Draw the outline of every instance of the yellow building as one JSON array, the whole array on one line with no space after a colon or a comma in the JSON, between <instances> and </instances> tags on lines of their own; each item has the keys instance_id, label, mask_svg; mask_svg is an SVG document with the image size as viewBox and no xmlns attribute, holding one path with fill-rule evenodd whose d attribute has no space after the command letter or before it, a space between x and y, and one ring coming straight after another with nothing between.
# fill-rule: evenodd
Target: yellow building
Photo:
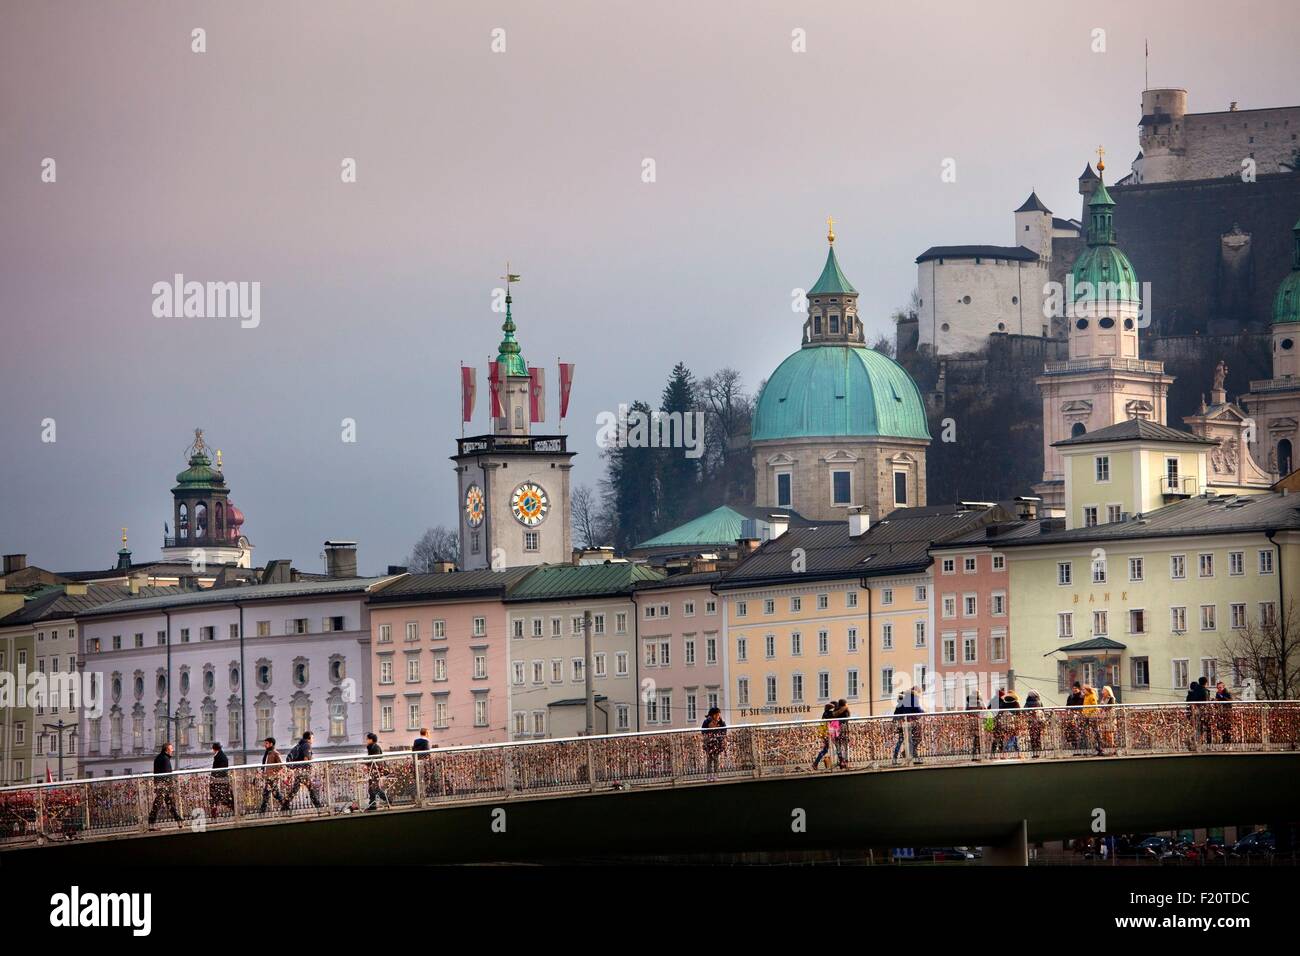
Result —
<instances>
[{"instance_id":1,"label":"yellow building","mask_svg":"<svg viewBox=\"0 0 1300 956\"><path fill-rule=\"evenodd\" d=\"M1111 685L1120 700L1137 703L1184 700L1190 684L1204 675L1212 686L1220 679L1239 696L1254 673L1242 648L1242 634L1269 631L1289 614L1300 553L1300 512L1289 494L1248 489L1252 494L1222 494L1207 478L1206 455L1216 444L1158 424L1133 420L1059 444L1065 464L1066 530L1003 543L1010 567L1012 670L1017 686L1038 688L1046 704L1063 703L1072 681Z\"/></svg>"}]
</instances>

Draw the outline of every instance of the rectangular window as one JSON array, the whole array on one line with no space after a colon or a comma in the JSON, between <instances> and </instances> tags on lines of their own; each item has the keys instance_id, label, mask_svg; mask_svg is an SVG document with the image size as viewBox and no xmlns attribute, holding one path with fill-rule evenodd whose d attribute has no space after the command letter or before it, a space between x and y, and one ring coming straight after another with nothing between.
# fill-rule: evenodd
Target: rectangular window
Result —
<instances>
[{"instance_id":1,"label":"rectangular window","mask_svg":"<svg viewBox=\"0 0 1300 956\"><path fill-rule=\"evenodd\" d=\"M433 680L437 682L445 682L448 678L447 661L445 655L440 654L433 657Z\"/></svg>"},{"instance_id":2,"label":"rectangular window","mask_svg":"<svg viewBox=\"0 0 1300 956\"><path fill-rule=\"evenodd\" d=\"M779 472L776 476L776 505L779 507L792 507L792 475L788 472Z\"/></svg>"},{"instance_id":3,"label":"rectangular window","mask_svg":"<svg viewBox=\"0 0 1300 956\"><path fill-rule=\"evenodd\" d=\"M405 640L408 642L415 642L419 640L418 627L418 622L408 622L405 626Z\"/></svg>"},{"instance_id":4,"label":"rectangular window","mask_svg":"<svg viewBox=\"0 0 1300 956\"><path fill-rule=\"evenodd\" d=\"M1005 631L993 631L990 636L990 660L994 662L1005 662L1007 658L1007 644Z\"/></svg>"},{"instance_id":5,"label":"rectangular window","mask_svg":"<svg viewBox=\"0 0 1300 956\"><path fill-rule=\"evenodd\" d=\"M1003 592L994 592L991 596L991 612L992 616L1006 616L1006 594Z\"/></svg>"},{"instance_id":6,"label":"rectangular window","mask_svg":"<svg viewBox=\"0 0 1300 956\"><path fill-rule=\"evenodd\" d=\"M595 635L604 635L606 632L606 619L605 614L601 613L593 615L593 631Z\"/></svg>"},{"instance_id":7,"label":"rectangular window","mask_svg":"<svg viewBox=\"0 0 1300 956\"><path fill-rule=\"evenodd\" d=\"M1097 506L1085 506L1083 509L1083 525L1086 527L1093 527L1098 525L1098 510Z\"/></svg>"},{"instance_id":8,"label":"rectangular window","mask_svg":"<svg viewBox=\"0 0 1300 956\"><path fill-rule=\"evenodd\" d=\"M1107 568L1105 559L1100 557L1095 559L1091 562L1092 578L1092 584L1107 583Z\"/></svg>"},{"instance_id":9,"label":"rectangular window","mask_svg":"<svg viewBox=\"0 0 1300 956\"><path fill-rule=\"evenodd\" d=\"M1129 628L1128 633L1133 634L1144 634L1146 629L1145 618L1145 613L1143 609L1131 609L1129 612Z\"/></svg>"},{"instance_id":10,"label":"rectangular window","mask_svg":"<svg viewBox=\"0 0 1300 956\"><path fill-rule=\"evenodd\" d=\"M1144 657L1132 658L1131 665L1131 686L1134 688L1146 688L1150 686L1149 663L1148 658Z\"/></svg>"},{"instance_id":11,"label":"rectangular window","mask_svg":"<svg viewBox=\"0 0 1300 956\"><path fill-rule=\"evenodd\" d=\"M683 616L690 617L695 615L695 603L692 601L687 601L683 603Z\"/></svg>"},{"instance_id":12,"label":"rectangular window","mask_svg":"<svg viewBox=\"0 0 1300 956\"><path fill-rule=\"evenodd\" d=\"M1171 630L1175 633L1184 633L1186 630L1186 607L1180 606L1175 606L1170 608L1171 614Z\"/></svg>"},{"instance_id":13,"label":"rectangular window","mask_svg":"<svg viewBox=\"0 0 1300 956\"><path fill-rule=\"evenodd\" d=\"M881 600L882 606L891 606L894 601L894 594L892 588L884 588L881 592Z\"/></svg>"},{"instance_id":14,"label":"rectangular window","mask_svg":"<svg viewBox=\"0 0 1300 956\"><path fill-rule=\"evenodd\" d=\"M859 678L857 669L848 669L846 677L846 697L853 700L859 696Z\"/></svg>"},{"instance_id":15,"label":"rectangular window","mask_svg":"<svg viewBox=\"0 0 1300 956\"><path fill-rule=\"evenodd\" d=\"M828 672L822 671L817 674L817 693L819 701L825 701L829 699L830 695L830 676Z\"/></svg>"},{"instance_id":16,"label":"rectangular window","mask_svg":"<svg viewBox=\"0 0 1300 956\"><path fill-rule=\"evenodd\" d=\"M1205 578L1214 576L1214 555L1211 553L1201 553L1199 556L1199 576Z\"/></svg>"},{"instance_id":17,"label":"rectangular window","mask_svg":"<svg viewBox=\"0 0 1300 956\"><path fill-rule=\"evenodd\" d=\"M945 618L956 618L956 595L944 595L941 600L942 616Z\"/></svg>"},{"instance_id":18,"label":"rectangular window","mask_svg":"<svg viewBox=\"0 0 1300 956\"><path fill-rule=\"evenodd\" d=\"M1176 659L1171 662L1171 670L1173 686L1178 689L1189 687L1189 663L1187 659Z\"/></svg>"},{"instance_id":19,"label":"rectangular window","mask_svg":"<svg viewBox=\"0 0 1300 956\"><path fill-rule=\"evenodd\" d=\"M963 617L975 617L978 613L978 594L967 594L963 596Z\"/></svg>"},{"instance_id":20,"label":"rectangular window","mask_svg":"<svg viewBox=\"0 0 1300 956\"><path fill-rule=\"evenodd\" d=\"M816 596L818 610L826 610L829 606L829 594L821 593Z\"/></svg>"},{"instance_id":21,"label":"rectangular window","mask_svg":"<svg viewBox=\"0 0 1300 956\"><path fill-rule=\"evenodd\" d=\"M777 678L773 675L768 675L765 681L765 701L768 705L777 703Z\"/></svg>"},{"instance_id":22,"label":"rectangular window","mask_svg":"<svg viewBox=\"0 0 1300 956\"><path fill-rule=\"evenodd\" d=\"M1271 627L1275 625L1277 620L1276 605L1272 602L1261 602L1259 606L1260 614L1260 624L1264 627Z\"/></svg>"},{"instance_id":23,"label":"rectangular window","mask_svg":"<svg viewBox=\"0 0 1300 956\"><path fill-rule=\"evenodd\" d=\"M941 646L942 662L946 665L951 665L956 663L956 635L949 633L941 635Z\"/></svg>"},{"instance_id":24,"label":"rectangular window","mask_svg":"<svg viewBox=\"0 0 1300 956\"><path fill-rule=\"evenodd\" d=\"M1108 456L1096 456L1094 460L1095 464L1095 480L1098 482L1109 482L1110 478L1110 461Z\"/></svg>"},{"instance_id":25,"label":"rectangular window","mask_svg":"<svg viewBox=\"0 0 1300 956\"><path fill-rule=\"evenodd\" d=\"M1001 571L1005 570L1005 555L1001 554L993 554L991 557L992 571Z\"/></svg>"},{"instance_id":26,"label":"rectangular window","mask_svg":"<svg viewBox=\"0 0 1300 956\"><path fill-rule=\"evenodd\" d=\"M915 647L920 648L926 646L927 635L926 630L928 624L924 621L917 621L915 624Z\"/></svg>"},{"instance_id":27,"label":"rectangular window","mask_svg":"<svg viewBox=\"0 0 1300 956\"><path fill-rule=\"evenodd\" d=\"M735 606L736 608L736 617L743 617L747 616L747 602L743 601L738 601Z\"/></svg>"},{"instance_id":28,"label":"rectangular window","mask_svg":"<svg viewBox=\"0 0 1300 956\"><path fill-rule=\"evenodd\" d=\"M748 706L749 702L749 682L748 678L743 677L738 679L737 688L737 701L740 706Z\"/></svg>"},{"instance_id":29,"label":"rectangular window","mask_svg":"<svg viewBox=\"0 0 1300 956\"><path fill-rule=\"evenodd\" d=\"M1235 603L1230 605L1231 623L1231 627L1236 628L1243 628L1247 626L1246 604L1242 603Z\"/></svg>"},{"instance_id":30,"label":"rectangular window","mask_svg":"<svg viewBox=\"0 0 1300 956\"><path fill-rule=\"evenodd\" d=\"M715 599L706 600L705 609L705 615L715 615L717 611L717 603Z\"/></svg>"},{"instance_id":31,"label":"rectangular window","mask_svg":"<svg viewBox=\"0 0 1300 956\"><path fill-rule=\"evenodd\" d=\"M1093 612L1093 632L1094 636L1108 636L1108 615L1106 610L1097 610Z\"/></svg>"},{"instance_id":32,"label":"rectangular window","mask_svg":"<svg viewBox=\"0 0 1300 956\"><path fill-rule=\"evenodd\" d=\"M1122 515L1122 506L1117 504L1112 504L1107 506L1107 519L1108 523L1115 523L1121 521Z\"/></svg>"},{"instance_id":33,"label":"rectangular window","mask_svg":"<svg viewBox=\"0 0 1300 956\"><path fill-rule=\"evenodd\" d=\"M1165 477L1165 489L1166 493L1174 493L1178 492L1180 486L1179 479L1179 460L1175 457L1170 457L1166 459Z\"/></svg>"},{"instance_id":34,"label":"rectangular window","mask_svg":"<svg viewBox=\"0 0 1300 956\"><path fill-rule=\"evenodd\" d=\"M893 638L893 623L884 623L882 626L882 648L886 650L892 649L894 645Z\"/></svg>"},{"instance_id":35,"label":"rectangular window","mask_svg":"<svg viewBox=\"0 0 1300 956\"><path fill-rule=\"evenodd\" d=\"M736 642L737 662L743 662L747 661L747 639L743 636L738 636Z\"/></svg>"},{"instance_id":36,"label":"rectangular window","mask_svg":"<svg viewBox=\"0 0 1300 956\"><path fill-rule=\"evenodd\" d=\"M534 638L541 638L544 634L544 620L541 618L532 618L531 633Z\"/></svg>"},{"instance_id":37,"label":"rectangular window","mask_svg":"<svg viewBox=\"0 0 1300 956\"><path fill-rule=\"evenodd\" d=\"M926 585L919 585L914 588L914 600L919 603L926 601L928 592Z\"/></svg>"},{"instance_id":38,"label":"rectangular window","mask_svg":"<svg viewBox=\"0 0 1300 956\"><path fill-rule=\"evenodd\" d=\"M885 667L881 669L881 693L884 698L892 698L894 689L894 669L891 667Z\"/></svg>"},{"instance_id":39,"label":"rectangular window","mask_svg":"<svg viewBox=\"0 0 1300 956\"><path fill-rule=\"evenodd\" d=\"M908 503L907 480L907 472L899 471L894 472L894 502L896 506L906 506Z\"/></svg>"},{"instance_id":40,"label":"rectangular window","mask_svg":"<svg viewBox=\"0 0 1300 956\"><path fill-rule=\"evenodd\" d=\"M1170 562L1170 571L1171 579L1185 579L1186 575L1186 563L1184 555L1171 555Z\"/></svg>"},{"instance_id":41,"label":"rectangular window","mask_svg":"<svg viewBox=\"0 0 1300 956\"><path fill-rule=\"evenodd\" d=\"M1059 612L1057 616L1058 618L1058 638L1069 638L1073 636L1072 625L1072 612Z\"/></svg>"},{"instance_id":42,"label":"rectangular window","mask_svg":"<svg viewBox=\"0 0 1300 956\"><path fill-rule=\"evenodd\" d=\"M486 618L481 616L473 618L473 636L484 636L486 633Z\"/></svg>"},{"instance_id":43,"label":"rectangular window","mask_svg":"<svg viewBox=\"0 0 1300 956\"><path fill-rule=\"evenodd\" d=\"M765 636L765 655L766 659L774 659L775 655L775 636L770 634Z\"/></svg>"},{"instance_id":44,"label":"rectangular window","mask_svg":"<svg viewBox=\"0 0 1300 956\"><path fill-rule=\"evenodd\" d=\"M775 611L775 603L774 599L765 599L764 604L764 615L772 615Z\"/></svg>"},{"instance_id":45,"label":"rectangular window","mask_svg":"<svg viewBox=\"0 0 1300 956\"><path fill-rule=\"evenodd\" d=\"M973 556L965 556L963 559L963 573L970 574L977 573L977 559Z\"/></svg>"},{"instance_id":46,"label":"rectangular window","mask_svg":"<svg viewBox=\"0 0 1300 956\"><path fill-rule=\"evenodd\" d=\"M1129 580L1132 582L1139 582L1143 581L1144 567L1144 559L1141 557L1129 557Z\"/></svg>"},{"instance_id":47,"label":"rectangular window","mask_svg":"<svg viewBox=\"0 0 1300 956\"><path fill-rule=\"evenodd\" d=\"M1058 585L1063 586L1069 586L1072 582L1072 564L1069 562L1059 562L1057 566L1057 575Z\"/></svg>"},{"instance_id":48,"label":"rectangular window","mask_svg":"<svg viewBox=\"0 0 1300 956\"><path fill-rule=\"evenodd\" d=\"M482 653L476 653L473 659L473 678L479 680L487 678L486 661L486 655Z\"/></svg>"},{"instance_id":49,"label":"rectangular window","mask_svg":"<svg viewBox=\"0 0 1300 956\"><path fill-rule=\"evenodd\" d=\"M593 673L595 678L603 678L607 676L606 654L602 652L594 654L594 662Z\"/></svg>"},{"instance_id":50,"label":"rectangular window","mask_svg":"<svg viewBox=\"0 0 1300 956\"><path fill-rule=\"evenodd\" d=\"M719 662L717 653L718 645L718 641L716 635L706 635L706 664L715 665Z\"/></svg>"},{"instance_id":51,"label":"rectangular window","mask_svg":"<svg viewBox=\"0 0 1300 956\"><path fill-rule=\"evenodd\" d=\"M683 663L689 666L696 664L695 641L691 638L684 639L684 650Z\"/></svg>"},{"instance_id":52,"label":"rectangular window","mask_svg":"<svg viewBox=\"0 0 1300 956\"><path fill-rule=\"evenodd\" d=\"M1258 573L1262 575L1273 574L1273 568L1274 550L1260 550L1258 553Z\"/></svg>"},{"instance_id":53,"label":"rectangular window","mask_svg":"<svg viewBox=\"0 0 1300 956\"><path fill-rule=\"evenodd\" d=\"M977 653L978 635L974 632L963 633L963 663L969 664L977 662Z\"/></svg>"},{"instance_id":54,"label":"rectangular window","mask_svg":"<svg viewBox=\"0 0 1300 956\"><path fill-rule=\"evenodd\" d=\"M535 552L539 551L539 545L540 533L535 531L524 531L524 550L527 552Z\"/></svg>"},{"instance_id":55,"label":"rectangular window","mask_svg":"<svg viewBox=\"0 0 1300 956\"><path fill-rule=\"evenodd\" d=\"M551 659L551 672L550 679L551 683L561 683L563 680L563 659Z\"/></svg>"},{"instance_id":56,"label":"rectangular window","mask_svg":"<svg viewBox=\"0 0 1300 956\"><path fill-rule=\"evenodd\" d=\"M847 633L847 649L850 653L858 651L858 631L856 627L849 627Z\"/></svg>"},{"instance_id":57,"label":"rectangular window","mask_svg":"<svg viewBox=\"0 0 1300 956\"><path fill-rule=\"evenodd\" d=\"M512 665L512 682L516 685L522 685L525 681L525 666L523 661L515 661Z\"/></svg>"},{"instance_id":58,"label":"rectangular window","mask_svg":"<svg viewBox=\"0 0 1300 956\"><path fill-rule=\"evenodd\" d=\"M792 686L792 703L799 703L803 701L803 674L794 674L792 677L791 688Z\"/></svg>"},{"instance_id":59,"label":"rectangular window","mask_svg":"<svg viewBox=\"0 0 1300 956\"><path fill-rule=\"evenodd\" d=\"M1202 631L1212 631L1216 629L1216 605L1210 604L1200 606L1201 628Z\"/></svg>"},{"instance_id":60,"label":"rectangular window","mask_svg":"<svg viewBox=\"0 0 1300 956\"><path fill-rule=\"evenodd\" d=\"M802 600L800 596L794 596L789 599L789 608L791 613L797 613L801 612Z\"/></svg>"},{"instance_id":61,"label":"rectangular window","mask_svg":"<svg viewBox=\"0 0 1300 956\"><path fill-rule=\"evenodd\" d=\"M851 475L849 471L838 470L832 472L833 503L837 505L848 505L852 502L851 489Z\"/></svg>"},{"instance_id":62,"label":"rectangular window","mask_svg":"<svg viewBox=\"0 0 1300 956\"><path fill-rule=\"evenodd\" d=\"M818 632L818 655L824 655L829 653L829 635L827 631L823 630Z\"/></svg>"},{"instance_id":63,"label":"rectangular window","mask_svg":"<svg viewBox=\"0 0 1300 956\"><path fill-rule=\"evenodd\" d=\"M615 676L626 676L628 673L628 656L627 652L616 652L616 667Z\"/></svg>"},{"instance_id":64,"label":"rectangular window","mask_svg":"<svg viewBox=\"0 0 1300 956\"><path fill-rule=\"evenodd\" d=\"M1229 575L1238 576L1244 574L1244 552L1238 551L1231 551L1229 554Z\"/></svg>"},{"instance_id":65,"label":"rectangular window","mask_svg":"<svg viewBox=\"0 0 1300 956\"><path fill-rule=\"evenodd\" d=\"M949 557L942 558L941 569L943 574L951 574L955 573L955 558Z\"/></svg>"}]
</instances>

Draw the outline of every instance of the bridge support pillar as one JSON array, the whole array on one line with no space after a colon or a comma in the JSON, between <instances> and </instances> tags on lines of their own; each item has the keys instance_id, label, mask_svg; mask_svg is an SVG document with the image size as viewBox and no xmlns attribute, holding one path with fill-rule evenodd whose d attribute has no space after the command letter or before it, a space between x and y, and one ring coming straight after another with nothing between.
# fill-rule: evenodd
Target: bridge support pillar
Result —
<instances>
[{"instance_id":1,"label":"bridge support pillar","mask_svg":"<svg viewBox=\"0 0 1300 956\"><path fill-rule=\"evenodd\" d=\"M996 844L982 847L982 861L984 865L1009 866L1028 866L1028 858L1027 821L1022 820L1003 840Z\"/></svg>"}]
</instances>

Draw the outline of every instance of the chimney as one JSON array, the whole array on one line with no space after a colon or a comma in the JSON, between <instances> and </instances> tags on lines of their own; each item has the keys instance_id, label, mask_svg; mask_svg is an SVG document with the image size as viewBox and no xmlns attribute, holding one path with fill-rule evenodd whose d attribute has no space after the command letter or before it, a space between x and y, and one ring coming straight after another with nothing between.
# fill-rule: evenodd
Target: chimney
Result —
<instances>
[{"instance_id":1,"label":"chimney","mask_svg":"<svg viewBox=\"0 0 1300 956\"><path fill-rule=\"evenodd\" d=\"M327 540L324 544L328 576L332 578L352 578L357 577L356 541L335 541Z\"/></svg>"},{"instance_id":2,"label":"chimney","mask_svg":"<svg viewBox=\"0 0 1300 956\"><path fill-rule=\"evenodd\" d=\"M1039 506L1041 503L1041 498L1029 496L1020 496L1015 499L1017 510L1017 516L1019 520L1028 521L1036 520Z\"/></svg>"},{"instance_id":3,"label":"chimney","mask_svg":"<svg viewBox=\"0 0 1300 956\"><path fill-rule=\"evenodd\" d=\"M737 556L739 560L743 560L758 549L760 542L758 538L748 537L737 538Z\"/></svg>"},{"instance_id":4,"label":"chimney","mask_svg":"<svg viewBox=\"0 0 1300 956\"><path fill-rule=\"evenodd\" d=\"M446 560L440 560L433 563L431 567L431 573L450 573L456 571L456 565L454 561Z\"/></svg>"},{"instance_id":5,"label":"chimney","mask_svg":"<svg viewBox=\"0 0 1300 956\"><path fill-rule=\"evenodd\" d=\"M386 574L391 575L399 575L408 573L408 566L388 565Z\"/></svg>"},{"instance_id":6,"label":"chimney","mask_svg":"<svg viewBox=\"0 0 1300 956\"><path fill-rule=\"evenodd\" d=\"M769 514L769 539L776 539L783 535L789 529L789 515L782 513Z\"/></svg>"},{"instance_id":7,"label":"chimney","mask_svg":"<svg viewBox=\"0 0 1300 956\"><path fill-rule=\"evenodd\" d=\"M6 575L23 570L27 567L27 558L26 554L9 554L3 556L3 564L4 574Z\"/></svg>"},{"instance_id":8,"label":"chimney","mask_svg":"<svg viewBox=\"0 0 1300 956\"><path fill-rule=\"evenodd\" d=\"M693 573L699 573L712 572L717 570L717 560L710 557L699 556L692 559L690 564L689 571Z\"/></svg>"},{"instance_id":9,"label":"chimney","mask_svg":"<svg viewBox=\"0 0 1300 956\"><path fill-rule=\"evenodd\" d=\"M86 582L69 582L62 587L66 596L86 596L88 592L88 586Z\"/></svg>"},{"instance_id":10,"label":"chimney","mask_svg":"<svg viewBox=\"0 0 1300 956\"><path fill-rule=\"evenodd\" d=\"M178 585L180 590L185 592L196 591L200 589L199 580L199 576L195 574L187 574L178 575Z\"/></svg>"},{"instance_id":11,"label":"chimney","mask_svg":"<svg viewBox=\"0 0 1300 956\"><path fill-rule=\"evenodd\" d=\"M869 512L865 509L861 508L851 509L849 516L849 531L850 537L856 538L866 533L870 527Z\"/></svg>"},{"instance_id":12,"label":"chimney","mask_svg":"<svg viewBox=\"0 0 1300 956\"><path fill-rule=\"evenodd\" d=\"M136 574L128 577L127 584L129 592L132 596L137 596L147 580L144 574Z\"/></svg>"}]
</instances>

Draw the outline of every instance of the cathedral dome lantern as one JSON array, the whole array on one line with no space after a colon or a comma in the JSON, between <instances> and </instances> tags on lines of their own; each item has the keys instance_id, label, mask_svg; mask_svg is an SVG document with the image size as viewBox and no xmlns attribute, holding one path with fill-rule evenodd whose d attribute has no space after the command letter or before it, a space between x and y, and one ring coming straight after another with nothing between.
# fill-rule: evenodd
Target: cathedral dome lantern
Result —
<instances>
[{"instance_id":1,"label":"cathedral dome lantern","mask_svg":"<svg viewBox=\"0 0 1300 956\"><path fill-rule=\"evenodd\" d=\"M857 306L858 293L840 267L834 248L833 218L828 218L828 252L824 267L819 277L807 294L808 319L805 323L804 342L805 347L829 344L865 344L864 333L858 317Z\"/></svg>"},{"instance_id":2,"label":"cathedral dome lantern","mask_svg":"<svg viewBox=\"0 0 1300 956\"><path fill-rule=\"evenodd\" d=\"M1300 323L1300 219L1293 228L1293 264L1291 270L1280 284L1274 299L1272 320L1274 324Z\"/></svg>"}]
</instances>

